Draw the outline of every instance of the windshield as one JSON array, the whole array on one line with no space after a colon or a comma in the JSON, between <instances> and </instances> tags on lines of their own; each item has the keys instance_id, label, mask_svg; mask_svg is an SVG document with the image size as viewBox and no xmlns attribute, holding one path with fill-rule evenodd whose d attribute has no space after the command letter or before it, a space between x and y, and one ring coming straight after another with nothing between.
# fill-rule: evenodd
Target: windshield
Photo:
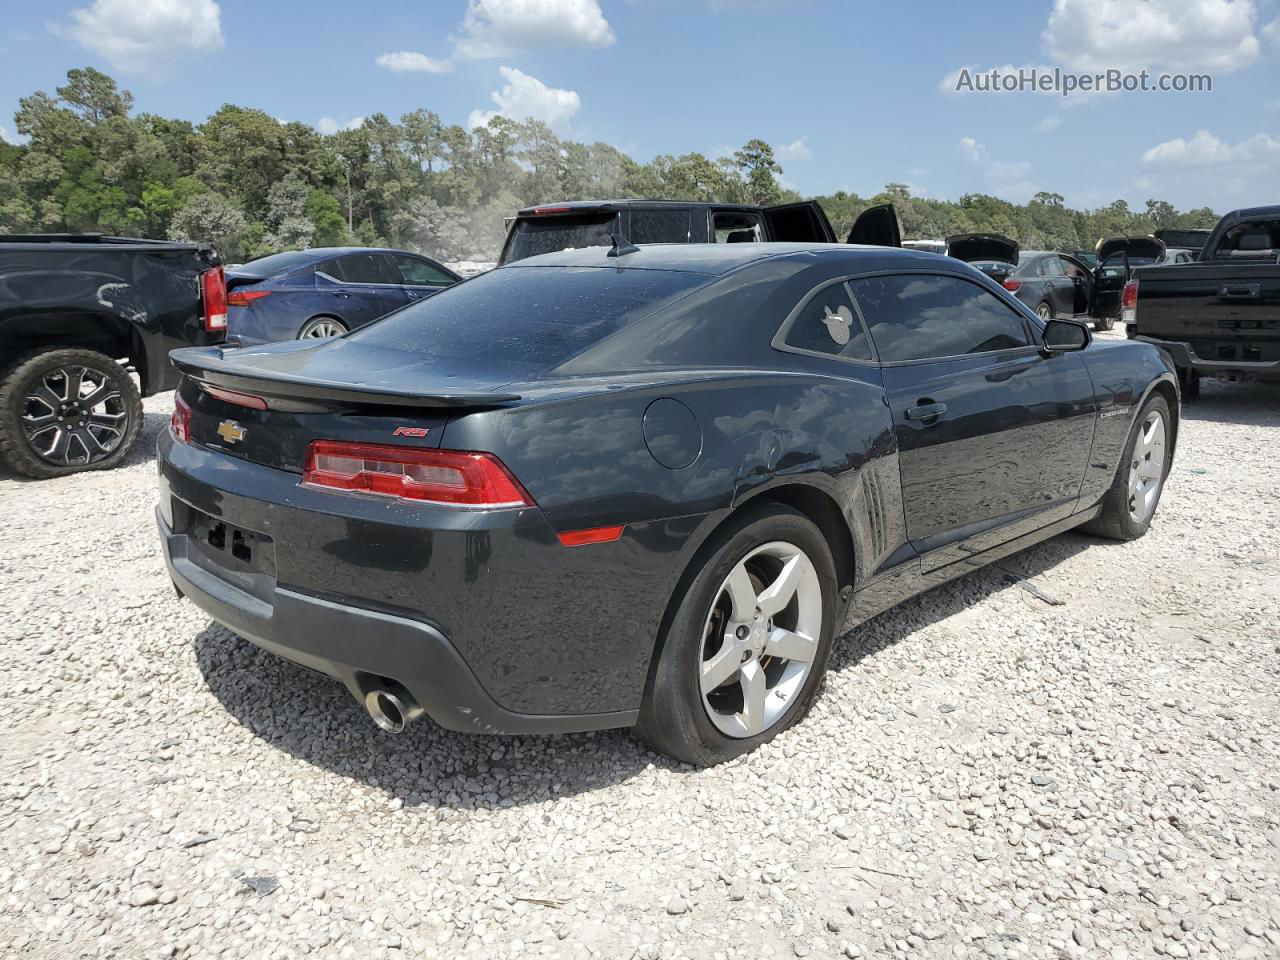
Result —
<instances>
[{"instance_id":1,"label":"windshield","mask_svg":"<svg viewBox=\"0 0 1280 960\"><path fill-rule=\"evenodd\" d=\"M260 258L246 263L236 268L233 272L254 276L258 276L266 278L280 275L298 267L308 265L316 258L314 251L289 251Z\"/></svg>"},{"instance_id":2,"label":"windshield","mask_svg":"<svg viewBox=\"0 0 1280 960\"><path fill-rule=\"evenodd\" d=\"M349 335L349 340L441 361L455 367L496 367L518 376L552 368L685 293L714 279L707 275L687 272L589 267L505 267L461 283Z\"/></svg>"},{"instance_id":3,"label":"windshield","mask_svg":"<svg viewBox=\"0 0 1280 960\"><path fill-rule=\"evenodd\" d=\"M554 215L538 217L521 217L516 220L502 260L505 264L542 254L585 247L610 245L618 213L613 211L571 215Z\"/></svg>"}]
</instances>

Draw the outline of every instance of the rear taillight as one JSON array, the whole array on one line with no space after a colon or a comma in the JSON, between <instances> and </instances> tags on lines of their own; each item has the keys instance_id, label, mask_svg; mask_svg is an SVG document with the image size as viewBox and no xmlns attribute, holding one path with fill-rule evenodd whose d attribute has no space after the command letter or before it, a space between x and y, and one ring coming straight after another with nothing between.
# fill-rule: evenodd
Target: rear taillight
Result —
<instances>
[{"instance_id":1,"label":"rear taillight","mask_svg":"<svg viewBox=\"0 0 1280 960\"><path fill-rule=\"evenodd\" d=\"M413 501L492 509L533 506L533 501L500 461L491 454L320 440L312 442L308 450L302 482L310 486L388 496Z\"/></svg>"},{"instance_id":2,"label":"rear taillight","mask_svg":"<svg viewBox=\"0 0 1280 960\"><path fill-rule=\"evenodd\" d=\"M205 330L210 333L224 331L227 326L227 293L223 266L217 266L201 274L201 289L204 314L203 318Z\"/></svg>"},{"instance_id":3,"label":"rear taillight","mask_svg":"<svg viewBox=\"0 0 1280 960\"><path fill-rule=\"evenodd\" d=\"M1022 285L1022 281L1011 277L1007 277L1002 282L1002 286L1006 289L1012 292L1018 291Z\"/></svg>"},{"instance_id":4,"label":"rear taillight","mask_svg":"<svg viewBox=\"0 0 1280 960\"><path fill-rule=\"evenodd\" d=\"M179 392L175 392L175 405L170 421L170 431L174 439L185 444L191 441L191 408Z\"/></svg>"},{"instance_id":5,"label":"rear taillight","mask_svg":"<svg viewBox=\"0 0 1280 960\"><path fill-rule=\"evenodd\" d=\"M227 305L230 307L248 307L255 301L271 295L272 291L266 290L234 290L227 293L226 298Z\"/></svg>"},{"instance_id":6,"label":"rear taillight","mask_svg":"<svg viewBox=\"0 0 1280 960\"><path fill-rule=\"evenodd\" d=\"M1121 297L1121 321L1126 324L1135 324L1139 290L1139 279L1131 279L1124 286Z\"/></svg>"}]
</instances>

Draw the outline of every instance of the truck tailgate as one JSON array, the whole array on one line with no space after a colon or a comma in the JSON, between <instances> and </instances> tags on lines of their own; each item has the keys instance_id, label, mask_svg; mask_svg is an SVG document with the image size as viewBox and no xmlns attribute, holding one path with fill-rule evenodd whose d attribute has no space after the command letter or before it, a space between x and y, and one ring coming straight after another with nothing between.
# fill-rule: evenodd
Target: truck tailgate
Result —
<instances>
[{"instance_id":1,"label":"truck tailgate","mask_svg":"<svg viewBox=\"0 0 1280 960\"><path fill-rule=\"evenodd\" d=\"M1135 335L1189 344L1200 359L1214 361L1258 362L1280 360L1280 263L1234 264L1220 260L1199 263L1143 268L1138 271L1139 289Z\"/></svg>"}]
</instances>

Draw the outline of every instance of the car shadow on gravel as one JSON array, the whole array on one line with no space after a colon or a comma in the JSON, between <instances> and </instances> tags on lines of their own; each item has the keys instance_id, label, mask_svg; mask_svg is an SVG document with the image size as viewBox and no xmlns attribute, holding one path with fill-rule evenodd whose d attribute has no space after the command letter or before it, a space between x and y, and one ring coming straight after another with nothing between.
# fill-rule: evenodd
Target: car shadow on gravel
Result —
<instances>
[{"instance_id":1,"label":"car shadow on gravel","mask_svg":"<svg viewBox=\"0 0 1280 960\"><path fill-rule=\"evenodd\" d=\"M167 414L145 412L140 426L138 438L133 448L117 466L110 469L120 469L155 459L157 439L163 429L167 428L170 418ZM55 482L47 480L40 480L16 474L0 465L0 481L8 480L21 483L35 482L40 483Z\"/></svg>"},{"instance_id":2,"label":"car shadow on gravel","mask_svg":"<svg viewBox=\"0 0 1280 960\"><path fill-rule=\"evenodd\" d=\"M221 627L210 623L193 641L197 663L211 693L240 724L266 743L314 766L369 783L410 806L421 805L462 809L496 808L537 803L621 783L652 766L688 773L694 768L654 754L623 731L539 736L487 736L447 732L424 718L396 736L377 729L341 683L263 651ZM836 639L830 670L842 672L903 640L921 628L962 611L1003 590L1019 589L1013 581L1038 577L1082 550L1104 548L1107 542L1071 532L1002 560L999 564L960 578L877 616Z\"/></svg>"}]
</instances>

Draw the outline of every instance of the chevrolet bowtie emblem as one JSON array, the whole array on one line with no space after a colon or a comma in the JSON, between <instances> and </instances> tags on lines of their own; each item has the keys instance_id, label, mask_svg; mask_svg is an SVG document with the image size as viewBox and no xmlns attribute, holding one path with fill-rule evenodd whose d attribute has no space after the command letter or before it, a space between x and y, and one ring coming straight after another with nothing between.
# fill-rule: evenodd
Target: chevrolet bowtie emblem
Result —
<instances>
[{"instance_id":1,"label":"chevrolet bowtie emblem","mask_svg":"<svg viewBox=\"0 0 1280 960\"><path fill-rule=\"evenodd\" d=\"M223 441L227 443L237 443L243 440L246 434L246 430L233 420L224 420L219 425L216 432Z\"/></svg>"}]
</instances>

